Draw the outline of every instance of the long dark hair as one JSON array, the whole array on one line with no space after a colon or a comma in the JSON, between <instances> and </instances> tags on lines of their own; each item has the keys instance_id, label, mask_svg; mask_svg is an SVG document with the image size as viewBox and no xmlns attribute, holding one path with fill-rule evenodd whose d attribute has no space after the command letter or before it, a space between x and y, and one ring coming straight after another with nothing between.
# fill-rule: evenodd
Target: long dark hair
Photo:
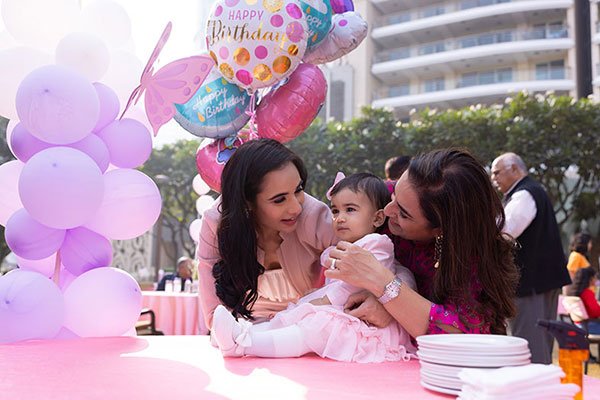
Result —
<instances>
[{"instance_id":1,"label":"long dark hair","mask_svg":"<svg viewBox=\"0 0 600 400\"><path fill-rule=\"evenodd\" d=\"M570 250L577 252L587 257L588 248L588 244L592 238L590 234L582 232L579 232L574 235L571 241L570 246Z\"/></svg>"},{"instance_id":2,"label":"long dark hair","mask_svg":"<svg viewBox=\"0 0 600 400\"><path fill-rule=\"evenodd\" d=\"M440 228L443 235L439 268L435 275L431 301L442 304L449 300L457 305L472 304L476 312L490 320L492 333L506 334L505 320L515 315L516 309L513 301L519 276L514 260L514 243L502 235L501 230L506 220L502 204L492 185L484 167L467 150L455 149L433 151L413 158L409 164L408 177L417 193L421 209L432 228ZM472 293L473 273L482 287L476 303L468 295ZM460 313L461 322L468 326L473 325Z\"/></svg>"},{"instance_id":3,"label":"long dark hair","mask_svg":"<svg viewBox=\"0 0 600 400\"><path fill-rule=\"evenodd\" d=\"M373 174L365 172L366 173L356 173L344 178L332 187L330 194L332 196L347 188L348 189L355 193L361 192L365 194L376 210L382 209L391 201L391 196L385 183L378 177ZM385 228L386 224L385 223L377 229L376 232L381 233Z\"/></svg>"},{"instance_id":4,"label":"long dark hair","mask_svg":"<svg viewBox=\"0 0 600 400\"><path fill-rule=\"evenodd\" d=\"M570 291L569 295L574 296L580 296L584 289L588 288L590 285L591 279L596 275L596 271L591 267L586 267L578 270L575 274L572 286L570 287Z\"/></svg>"},{"instance_id":5,"label":"long dark hair","mask_svg":"<svg viewBox=\"0 0 600 400\"><path fill-rule=\"evenodd\" d=\"M221 177L221 218L217 231L218 246L221 260L213 266L213 275L215 279L216 293L222 303L231 309L234 315L252 319L252 307L258 296L258 278L264 271L264 267L257 261L257 238L256 234L257 222L248 207L255 202L257 194L262 190L261 185L266 174L282 168L292 162L296 167L305 186L307 178L307 173L303 162L297 155L280 143L271 139L258 139L247 142L239 147L226 164Z\"/></svg>"}]
</instances>

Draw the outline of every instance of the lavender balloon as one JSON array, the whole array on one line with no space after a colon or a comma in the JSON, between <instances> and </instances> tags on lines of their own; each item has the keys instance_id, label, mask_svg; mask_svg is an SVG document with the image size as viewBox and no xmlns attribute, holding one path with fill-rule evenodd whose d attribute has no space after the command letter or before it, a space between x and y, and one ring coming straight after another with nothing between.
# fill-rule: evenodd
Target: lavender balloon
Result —
<instances>
[{"instance_id":1,"label":"lavender balloon","mask_svg":"<svg viewBox=\"0 0 600 400\"><path fill-rule=\"evenodd\" d=\"M44 339L53 338L59 331L64 321L64 303L62 294L56 285L44 276L35 272L19 270L14 270L5 275L0 277L0 320L2 324L0 331L0 344L32 339Z\"/></svg>"},{"instance_id":2,"label":"lavender balloon","mask_svg":"<svg viewBox=\"0 0 600 400\"><path fill-rule=\"evenodd\" d=\"M48 65L35 70L25 77L18 88L16 96L16 108L20 120L31 134L44 141L55 144L67 144L81 140L90 133L95 126L98 119L100 109L98 96L94 87L87 79L75 71L65 67L54 65Z\"/></svg>"},{"instance_id":3,"label":"lavender balloon","mask_svg":"<svg viewBox=\"0 0 600 400\"><path fill-rule=\"evenodd\" d=\"M88 155L97 165L101 172L106 172L110 162L110 157L108 149L104 142L95 134L90 134L80 141L67 146L81 151Z\"/></svg>"},{"instance_id":4,"label":"lavender balloon","mask_svg":"<svg viewBox=\"0 0 600 400\"><path fill-rule=\"evenodd\" d=\"M108 268L97 268L84 273L74 280L64 291L65 311L64 326L75 334L84 337L113 336L122 335L134 326L140 315L142 300L141 290L137 282L127 273L119 269L107 267Z\"/></svg>"},{"instance_id":5,"label":"lavender balloon","mask_svg":"<svg viewBox=\"0 0 600 400\"><path fill-rule=\"evenodd\" d=\"M31 158L24 167L19 182L19 195L24 206L34 219L45 225L55 228L73 228L81 225L91 218L98 209L102 201L104 190L102 174L94 161L84 153L78 150L66 147L54 147L42 151Z\"/></svg>"},{"instance_id":6,"label":"lavender balloon","mask_svg":"<svg viewBox=\"0 0 600 400\"><path fill-rule=\"evenodd\" d=\"M60 251L62 262L66 269L74 275L80 275L85 272L95 268L109 266L112 261L112 247L110 242L104 237L96 233L85 228L80 227L73 229L67 231L63 244Z\"/></svg>"},{"instance_id":7,"label":"lavender balloon","mask_svg":"<svg viewBox=\"0 0 600 400\"><path fill-rule=\"evenodd\" d=\"M120 168L134 168L143 164L150 156L152 149L152 138L150 132L143 124L136 120L126 118L114 121L97 133L107 146L110 154L110 159L111 163Z\"/></svg>"},{"instance_id":8,"label":"lavender balloon","mask_svg":"<svg viewBox=\"0 0 600 400\"><path fill-rule=\"evenodd\" d=\"M17 256L31 260L39 260L48 257L57 251L63 243L66 232L65 230L52 228L41 224L31 217L25 209L21 209L13 214L6 224L5 237L8 246Z\"/></svg>"},{"instance_id":9,"label":"lavender balloon","mask_svg":"<svg viewBox=\"0 0 600 400\"><path fill-rule=\"evenodd\" d=\"M32 135L25 127L22 123L18 123L13 130L10 139L10 143L13 154L21 161L26 162L35 154L52 146L52 144L43 141Z\"/></svg>"},{"instance_id":10,"label":"lavender balloon","mask_svg":"<svg viewBox=\"0 0 600 400\"><path fill-rule=\"evenodd\" d=\"M47 277L52 277L54 273L56 260L56 253L52 253L50 256L37 260L32 260L21 257L17 255L16 257L17 261L17 264L20 269L39 273Z\"/></svg>"},{"instance_id":11,"label":"lavender balloon","mask_svg":"<svg viewBox=\"0 0 600 400\"><path fill-rule=\"evenodd\" d=\"M147 176L139 171L131 169L116 169L105 173L104 178L105 191L101 206L90 221L86 222L85 227L108 238L122 240L131 239L141 235L151 228L157 220L161 209L161 196L156 184Z\"/></svg>"},{"instance_id":12,"label":"lavender balloon","mask_svg":"<svg viewBox=\"0 0 600 400\"><path fill-rule=\"evenodd\" d=\"M99 116L93 131L98 132L112 122L118 116L120 105L117 94L108 86L96 81L93 85L96 91L99 101L100 108L99 111Z\"/></svg>"}]
</instances>

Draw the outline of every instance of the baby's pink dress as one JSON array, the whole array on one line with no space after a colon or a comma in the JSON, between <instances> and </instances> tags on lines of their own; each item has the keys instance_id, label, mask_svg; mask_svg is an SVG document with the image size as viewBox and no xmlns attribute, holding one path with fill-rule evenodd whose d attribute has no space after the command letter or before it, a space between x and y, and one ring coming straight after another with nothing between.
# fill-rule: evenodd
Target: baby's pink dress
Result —
<instances>
[{"instance_id":1,"label":"baby's pink dress","mask_svg":"<svg viewBox=\"0 0 600 400\"><path fill-rule=\"evenodd\" d=\"M287 309L276 314L270 322L269 330L293 325L297 325L302 331L305 342L314 352L323 357L341 361L363 363L408 360L415 354L416 348L411 344L410 335L395 322L384 328L369 326L363 321L344 312L344 305L350 294L362 290L339 280L335 280L322 288L303 297L295 304L290 304ZM377 234L369 234L354 243L369 251L387 268L395 273L394 254L394 247L388 236ZM314 305L308 302L327 295L332 305ZM321 256L321 263L325 260L333 247L329 247Z\"/></svg>"}]
</instances>

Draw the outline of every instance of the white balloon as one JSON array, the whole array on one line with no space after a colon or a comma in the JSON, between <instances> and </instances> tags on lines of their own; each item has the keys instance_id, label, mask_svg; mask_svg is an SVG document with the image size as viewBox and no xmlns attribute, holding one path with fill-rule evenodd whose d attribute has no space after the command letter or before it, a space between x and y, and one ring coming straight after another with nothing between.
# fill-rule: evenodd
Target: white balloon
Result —
<instances>
[{"instance_id":1,"label":"white balloon","mask_svg":"<svg viewBox=\"0 0 600 400\"><path fill-rule=\"evenodd\" d=\"M215 200L210 196L206 195L202 195L197 199L196 203L196 207L198 214L202 215L203 214L205 210L209 209L213 204Z\"/></svg>"},{"instance_id":2,"label":"white balloon","mask_svg":"<svg viewBox=\"0 0 600 400\"><path fill-rule=\"evenodd\" d=\"M126 44L131 36L131 23L127 12L118 3L111 1L96 1L82 8L80 26L81 30L96 34L114 48L118 48Z\"/></svg>"},{"instance_id":3,"label":"white balloon","mask_svg":"<svg viewBox=\"0 0 600 400\"><path fill-rule=\"evenodd\" d=\"M110 54L110 63L107 71L100 81L111 88L116 92L121 104L126 105L130 95L135 88L139 85L141 74L143 70L143 63L134 55L124 51L117 50Z\"/></svg>"},{"instance_id":4,"label":"white balloon","mask_svg":"<svg viewBox=\"0 0 600 400\"><path fill-rule=\"evenodd\" d=\"M52 63L52 57L48 54L36 49L23 46L0 51L0 89L0 115L10 119L18 119L15 103L15 99L18 87L25 76L35 69L43 65Z\"/></svg>"},{"instance_id":5,"label":"white balloon","mask_svg":"<svg viewBox=\"0 0 600 400\"><path fill-rule=\"evenodd\" d=\"M11 141L12 134L15 127L19 122L17 119L10 119L7 125L6 132L6 141L9 148L12 154L14 155L14 152L12 148Z\"/></svg>"},{"instance_id":6,"label":"white balloon","mask_svg":"<svg viewBox=\"0 0 600 400\"><path fill-rule=\"evenodd\" d=\"M193 221L192 221L189 226L189 232L192 240L196 243L198 243L202 223L202 219L197 219Z\"/></svg>"},{"instance_id":7,"label":"white balloon","mask_svg":"<svg viewBox=\"0 0 600 400\"><path fill-rule=\"evenodd\" d=\"M195 192L199 195L204 195L208 193L210 191L210 187L204 182L200 176L201 175L196 175L193 179L192 185Z\"/></svg>"},{"instance_id":8,"label":"white balloon","mask_svg":"<svg viewBox=\"0 0 600 400\"><path fill-rule=\"evenodd\" d=\"M18 46L18 42L14 39L10 33L5 30L1 31L0 32L0 50L3 50L11 48L16 47Z\"/></svg>"},{"instance_id":9,"label":"white balloon","mask_svg":"<svg viewBox=\"0 0 600 400\"><path fill-rule=\"evenodd\" d=\"M60 41L56 49L55 56L57 64L64 65L73 68L91 81L98 81L107 72L110 59L109 51L102 39L92 34L84 32L75 32L67 35Z\"/></svg>"},{"instance_id":10,"label":"white balloon","mask_svg":"<svg viewBox=\"0 0 600 400\"><path fill-rule=\"evenodd\" d=\"M71 31L76 23L79 12L79 5L77 0L4 0L2 3L1 12L7 31L18 41L24 44L53 52L58 41L67 33Z\"/></svg>"}]
</instances>

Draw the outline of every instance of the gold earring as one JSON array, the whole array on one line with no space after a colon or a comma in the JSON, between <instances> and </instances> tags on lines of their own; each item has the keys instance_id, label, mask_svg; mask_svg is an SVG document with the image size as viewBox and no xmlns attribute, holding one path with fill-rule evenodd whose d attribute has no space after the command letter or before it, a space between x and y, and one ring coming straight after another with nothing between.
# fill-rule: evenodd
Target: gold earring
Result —
<instances>
[{"instance_id":1,"label":"gold earring","mask_svg":"<svg viewBox=\"0 0 600 400\"><path fill-rule=\"evenodd\" d=\"M442 252L442 248L443 234L441 234L435 237L435 253L434 257L435 261L434 268L437 269L440 267L440 263Z\"/></svg>"}]
</instances>

